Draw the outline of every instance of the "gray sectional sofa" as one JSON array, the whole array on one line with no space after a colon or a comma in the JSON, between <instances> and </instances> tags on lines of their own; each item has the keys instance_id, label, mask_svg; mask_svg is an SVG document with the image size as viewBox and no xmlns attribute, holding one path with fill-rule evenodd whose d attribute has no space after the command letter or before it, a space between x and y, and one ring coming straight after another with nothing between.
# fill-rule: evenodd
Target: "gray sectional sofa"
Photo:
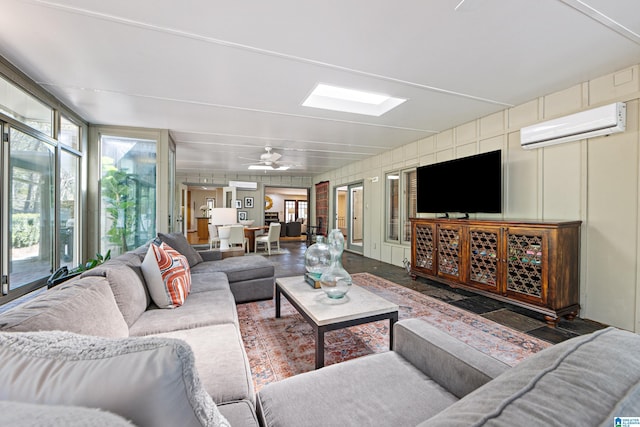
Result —
<instances>
[{"instance_id":1,"label":"gray sectional sofa","mask_svg":"<svg viewBox=\"0 0 640 427\"><path fill-rule=\"evenodd\" d=\"M255 409L255 394L249 365L239 330L236 302L272 298L274 289L274 267L266 258L259 256L220 259L219 252L209 251L195 254L182 235L159 234L159 238L184 254L191 265L192 289L184 304L176 309L159 309L152 304L140 266L148 250L145 246L119 256L69 281L42 293L32 300L0 315L0 330L5 332L48 331L59 330L92 336L113 338L150 337L157 339L179 339L187 343L195 358L195 364L201 385L223 415L234 426L258 426ZM19 395L12 394L11 390L0 387L0 400L21 400ZM26 403L65 403L36 398Z\"/></svg>"},{"instance_id":2,"label":"gray sectional sofa","mask_svg":"<svg viewBox=\"0 0 640 427\"><path fill-rule=\"evenodd\" d=\"M118 257L76 279L45 292L29 302L0 315L0 409L11 412L14 425L55 425L52 420L71 420L74 413L88 425L191 426L414 426L613 425L614 417L634 417L640 414L640 336L613 327L566 341L541 352L511 368L418 319L402 320L394 325L394 350L329 366L267 385L255 395L249 365L239 330L235 302L272 296L258 284L270 270L269 289L273 290L273 270L266 259L258 257L205 261L214 254L197 255L183 247L192 265L192 290L184 305L175 309L157 309L151 304L139 266L147 249L141 248ZM245 260L244 268L238 269L239 260Z\"/></svg>"}]
</instances>

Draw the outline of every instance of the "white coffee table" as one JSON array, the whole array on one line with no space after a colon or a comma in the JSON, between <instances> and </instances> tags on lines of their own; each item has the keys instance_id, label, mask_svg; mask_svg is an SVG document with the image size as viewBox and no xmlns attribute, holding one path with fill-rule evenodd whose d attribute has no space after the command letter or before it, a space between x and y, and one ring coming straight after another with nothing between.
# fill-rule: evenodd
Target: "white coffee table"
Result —
<instances>
[{"instance_id":1,"label":"white coffee table","mask_svg":"<svg viewBox=\"0 0 640 427\"><path fill-rule=\"evenodd\" d=\"M320 289L315 289L306 283L303 276L277 278L276 280L275 297L275 318L281 317L281 295L284 295L287 299L314 329L316 342L315 357L315 365L316 369L324 367L324 336L325 332L376 321L389 319L390 323L389 331L390 349L393 345L393 325L398 319L398 305L390 302L356 285L352 285L347 295L343 299L332 300Z\"/></svg>"}]
</instances>

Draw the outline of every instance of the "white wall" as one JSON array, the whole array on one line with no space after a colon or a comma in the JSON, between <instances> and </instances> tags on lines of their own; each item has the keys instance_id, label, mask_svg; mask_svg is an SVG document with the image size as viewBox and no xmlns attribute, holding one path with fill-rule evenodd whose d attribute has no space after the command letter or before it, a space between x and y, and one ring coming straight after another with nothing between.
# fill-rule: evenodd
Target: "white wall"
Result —
<instances>
[{"instance_id":1,"label":"white wall","mask_svg":"<svg viewBox=\"0 0 640 427\"><path fill-rule=\"evenodd\" d=\"M384 175L389 171L428 164L502 148L504 167L503 214L478 216L484 218L555 220L582 220L580 301L582 306L581 317L640 332L640 284L638 278L640 271L640 231L639 227L640 201L638 194L640 164L638 147L639 131L640 67L635 66L560 91L447 130L439 134L315 177L313 183L329 180L333 195L333 187L363 179L365 188L365 256L400 266L403 258L410 256L410 246L391 244L384 242ZM530 124L617 101L627 102L627 130L623 133L534 150L523 150L520 146L520 128ZM334 202L330 196L330 218L333 213ZM367 178L379 176L377 183Z\"/></svg>"}]
</instances>

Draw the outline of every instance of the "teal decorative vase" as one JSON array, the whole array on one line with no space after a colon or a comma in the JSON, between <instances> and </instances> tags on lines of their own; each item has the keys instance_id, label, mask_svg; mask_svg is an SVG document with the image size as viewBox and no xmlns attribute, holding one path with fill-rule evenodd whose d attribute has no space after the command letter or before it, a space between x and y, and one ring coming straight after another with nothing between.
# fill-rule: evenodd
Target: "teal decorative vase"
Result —
<instances>
[{"instance_id":1,"label":"teal decorative vase","mask_svg":"<svg viewBox=\"0 0 640 427\"><path fill-rule=\"evenodd\" d=\"M322 274L331 264L331 256L328 245L325 240L325 236L320 235L316 237L316 243L309 246L305 252L305 267L310 276L315 280L319 281Z\"/></svg>"},{"instance_id":2,"label":"teal decorative vase","mask_svg":"<svg viewBox=\"0 0 640 427\"><path fill-rule=\"evenodd\" d=\"M344 248L344 237L342 233L339 229L334 229L329 233L328 240L328 246L331 259L331 264L323 272L320 278L321 287L328 297L334 299L339 299L344 297L349 290L352 284L352 279L349 273L342 267L342 255Z\"/></svg>"}]
</instances>

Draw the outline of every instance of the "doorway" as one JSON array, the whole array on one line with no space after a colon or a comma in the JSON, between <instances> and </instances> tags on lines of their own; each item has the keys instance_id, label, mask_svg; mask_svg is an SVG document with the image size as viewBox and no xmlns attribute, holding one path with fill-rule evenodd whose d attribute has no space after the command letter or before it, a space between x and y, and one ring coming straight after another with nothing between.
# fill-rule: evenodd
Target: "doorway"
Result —
<instances>
[{"instance_id":1,"label":"doorway","mask_svg":"<svg viewBox=\"0 0 640 427\"><path fill-rule=\"evenodd\" d=\"M302 225L302 233L306 233L309 211L308 213L309 188L303 188L265 186L264 190L265 198L265 206L264 210L265 216L265 224L272 222L282 222L286 223L299 221Z\"/></svg>"},{"instance_id":2,"label":"doorway","mask_svg":"<svg viewBox=\"0 0 640 427\"><path fill-rule=\"evenodd\" d=\"M364 241L364 192L363 183L359 182L335 188L335 224L336 228L340 229L345 237L345 249L359 253L363 253Z\"/></svg>"}]
</instances>

